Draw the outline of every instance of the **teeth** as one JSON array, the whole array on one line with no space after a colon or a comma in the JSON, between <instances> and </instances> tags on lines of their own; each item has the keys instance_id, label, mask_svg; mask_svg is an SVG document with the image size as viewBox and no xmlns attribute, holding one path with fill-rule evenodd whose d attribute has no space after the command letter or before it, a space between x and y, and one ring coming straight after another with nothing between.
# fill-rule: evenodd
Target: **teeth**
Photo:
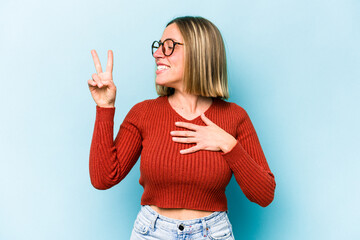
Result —
<instances>
[{"instance_id":1,"label":"teeth","mask_svg":"<svg viewBox=\"0 0 360 240\"><path fill-rule=\"evenodd\" d=\"M167 69L170 67L163 65L158 65L157 68L157 70L162 70Z\"/></svg>"}]
</instances>

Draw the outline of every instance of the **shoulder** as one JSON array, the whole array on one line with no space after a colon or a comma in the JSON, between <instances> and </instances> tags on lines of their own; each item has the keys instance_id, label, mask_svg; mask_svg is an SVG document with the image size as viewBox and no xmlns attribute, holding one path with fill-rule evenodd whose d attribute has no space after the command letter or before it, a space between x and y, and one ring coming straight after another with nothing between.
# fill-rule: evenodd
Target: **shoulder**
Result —
<instances>
[{"instance_id":1,"label":"shoulder","mask_svg":"<svg viewBox=\"0 0 360 240\"><path fill-rule=\"evenodd\" d=\"M136 127L136 128L141 130L143 128L142 127L144 116L146 116L146 112L148 108L149 102L151 102L151 99L145 99L147 100L143 100L132 105L132 106L128 112L127 113L121 125L121 127L124 127L128 129L135 129L132 127Z\"/></svg>"},{"instance_id":2,"label":"shoulder","mask_svg":"<svg viewBox=\"0 0 360 240\"><path fill-rule=\"evenodd\" d=\"M137 103L134 105L133 106L134 110L139 111L146 111L150 109L155 109L163 107L166 103L166 97L164 96L159 96L159 97L151 99L147 99Z\"/></svg>"},{"instance_id":3,"label":"shoulder","mask_svg":"<svg viewBox=\"0 0 360 240\"><path fill-rule=\"evenodd\" d=\"M219 98L215 99L217 100L218 104L222 110L223 109L224 111L228 111L237 116L243 116L241 117L247 116L247 113L245 109L241 106L234 102L225 101L225 100Z\"/></svg>"},{"instance_id":4,"label":"shoulder","mask_svg":"<svg viewBox=\"0 0 360 240\"><path fill-rule=\"evenodd\" d=\"M228 116L237 126L250 125L252 124L250 117L244 107L234 102L228 102L223 100L219 100L220 104L223 108L222 108L224 112L223 116Z\"/></svg>"},{"instance_id":5,"label":"shoulder","mask_svg":"<svg viewBox=\"0 0 360 240\"><path fill-rule=\"evenodd\" d=\"M129 114L133 114L132 113L137 115L141 114L142 116L150 107L150 109L163 104L164 103L163 98L165 97L160 97L159 95L159 97L152 99L146 99L141 101L137 103L132 106L129 112Z\"/></svg>"}]
</instances>

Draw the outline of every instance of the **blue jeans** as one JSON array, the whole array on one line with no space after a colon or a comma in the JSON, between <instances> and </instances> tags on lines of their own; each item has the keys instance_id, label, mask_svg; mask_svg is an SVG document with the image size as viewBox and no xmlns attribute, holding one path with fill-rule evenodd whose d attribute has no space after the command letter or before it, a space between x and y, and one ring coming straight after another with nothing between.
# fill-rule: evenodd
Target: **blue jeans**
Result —
<instances>
[{"instance_id":1,"label":"blue jeans","mask_svg":"<svg viewBox=\"0 0 360 240\"><path fill-rule=\"evenodd\" d=\"M200 218L188 220L181 220L169 218L158 213L148 205L142 205L134 224L130 240L153 240L157 239L166 240L195 240L199 239L224 240L235 240L232 230L232 226L227 215L229 211L217 211L207 216Z\"/></svg>"}]
</instances>

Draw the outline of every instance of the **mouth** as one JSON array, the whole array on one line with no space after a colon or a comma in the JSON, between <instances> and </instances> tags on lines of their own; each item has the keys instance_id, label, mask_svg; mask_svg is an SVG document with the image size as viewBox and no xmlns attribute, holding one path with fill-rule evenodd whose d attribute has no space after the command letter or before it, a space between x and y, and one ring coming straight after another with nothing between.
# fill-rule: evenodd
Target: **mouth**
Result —
<instances>
[{"instance_id":1,"label":"mouth","mask_svg":"<svg viewBox=\"0 0 360 240\"><path fill-rule=\"evenodd\" d=\"M165 65L157 65L157 69L156 74L159 74L164 72L168 70L170 67Z\"/></svg>"}]
</instances>

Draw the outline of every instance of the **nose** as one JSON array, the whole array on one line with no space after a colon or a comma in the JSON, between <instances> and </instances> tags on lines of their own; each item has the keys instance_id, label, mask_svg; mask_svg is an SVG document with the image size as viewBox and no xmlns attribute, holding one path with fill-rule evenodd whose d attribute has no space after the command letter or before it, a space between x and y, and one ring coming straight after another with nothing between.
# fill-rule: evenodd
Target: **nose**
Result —
<instances>
[{"instance_id":1,"label":"nose","mask_svg":"<svg viewBox=\"0 0 360 240\"><path fill-rule=\"evenodd\" d=\"M165 56L162 51L162 47L164 46L161 46L154 52L153 57L156 58L160 58Z\"/></svg>"}]
</instances>

